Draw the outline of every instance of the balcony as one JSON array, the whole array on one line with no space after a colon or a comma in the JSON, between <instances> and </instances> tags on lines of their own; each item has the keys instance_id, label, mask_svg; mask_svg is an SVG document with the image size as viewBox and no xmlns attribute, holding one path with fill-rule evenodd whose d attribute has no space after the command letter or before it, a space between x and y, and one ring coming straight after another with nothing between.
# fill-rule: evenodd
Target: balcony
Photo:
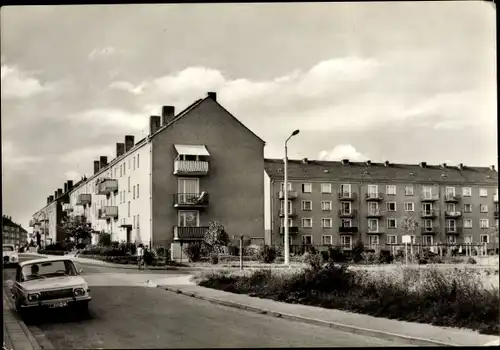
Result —
<instances>
[{"instance_id":1,"label":"balcony","mask_svg":"<svg viewBox=\"0 0 500 350\"><path fill-rule=\"evenodd\" d=\"M430 218L437 217L439 214L439 210L435 209L430 209L432 210L422 210L421 213L421 217L426 218Z\"/></svg>"},{"instance_id":2,"label":"balcony","mask_svg":"<svg viewBox=\"0 0 500 350\"><path fill-rule=\"evenodd\" d=\"M91 194L79 194L77 198L76 205L82 205L84 206L91 203Z\"/></svg>"},{"instance_id":3,"label":"balcony","mask_svg":"<svg viewBox=\"0 0 500 350\"><path fill-rule=\"evenodd\" d=\"M458 218L462 216L462 212L460 211L445 211L445 216L451 218Z\"/></svg>"},{"instance_id":4,"label":"balcony","mask_svg":"<svg viewBox=\"0 0 500 350\"><path fill-rule=\"evenodd\" d=\"M463 232L463 228L462 227L454 226L446 226L445 229L445 233L448 235L458 235Z\"/></svg>"},{"instance_id":5,"label":"balcony","mask_svg":"<svg viewBox=\"0 0 500 350\"><path fill-rule=\"evenodd\" d=\"M356 193L348 192L339 192L338 194L338 198L339 200L352 201L356 199L357 198L357 194Z\"/></svg>"},{"instance_id":6,"label":"balcony","mask_svg":"<svg viewBox=\"0 0 500 350\"><path fill-rule=\"evenodd\" d=\"M189 176L189 175L196 176L200 176L207 175L209 170L209 165L208 161L196 160L174 160L174 175L178 175Z\"/></svg>"},{"instance_id":7,"label":"balcony","mask_svg":"<svg viewBox=\"0 0 500 350\"><path fill-rule=\"evenodd\" d=\"M288 193L288 199L293 199L297 198L298 194L296 191L289 190ZM279 191L278 195L279 197L279 199L284 199L285 193L284 191Z\"/></svg>"},{"instance_id":8,"label":"balcony","mask_svg":"<svg viewBox=\"0 0 500 350\"><path fill-rule=\"evenodd\" d=\"M339 228L339 233L357 233L358 231L358 227L354 226L349 227L341 226Z\"/></svg>"},{"instance_id":9,"label":"balcony","mask_svg":"<svg viewBox=\"0 0 500 350\"><path fill-rule=\"evenodd\" d=\"M117 218L118 216L118 206L104 206L104 207L100 209L100 213L99 218L102 219L106 219Z\"/></svg>"},{"instance_id":10,"label":"balcony","mask_svg":"<svg viewBox=\"0 0 500 350\"><path fill-rule=\"evenodd\" d=\"M494 203L498 203L498 194L494 194L493 197L493 201Z\"/></svg>"},{"instance_id":11,"label":"balcony","mask_svg":"<svg viewBox=\"0 0 500 350\"><path fill-rule=\"evenodd\" d=\"M384 194L382 193L366 193L365 196L366 200L369 201L380 201L384 199Z\"/></svg>"},{"instance_id":12,"label":"balcony","mask_svg":"<svg viewBox=\"0 0 500 350\"><path fill-rule=\"evenodd\" d=\"M421 227L421 229L420 230L422 235L432 235L440 232L440 227L438 226L433 226L431 227Z\"/></svg>"},{"instance_id":13,"label":"balcony","mask_svg":"<svg viewBox=\"0 0 500 350\"><path fill-rule=\"evenodd\" d=\"M173 199L174 203L174 207L179 208L203 208L209 206L209 195L205 191L200 193L180 193L174 194Z\"/></svg>"},{"instance_id":14,"label":"balcony","mask_svg":"<svg viewBox=\"0 0 500 350\"><path fill-rule=\"evenodd\" d=\"M291 217L295 216L297 215L296 210L292 208L288 210L288 216ZM280 209L279 214L280 217L284 217L285 216L285 212L284 209Z\"/></svg>"},{"instance_id":15,"label":"balcony","mask_svg":"<svg viewBox=\"0 0 500 350\"><path fill-rule=\"evenodd\" d=\"M105 195L118 191L118 180L116 179L102 179L101 181L96 184L95 194L100 195Z\"/></svg>"},{"instance_id":16,"label":"balcony","mask_svg":"<svg viewBox=\"0 0 500 350\"><path fill-rule=\"evenodd\" d=\"M339 209L338 212L339 217L344 218L352 218L356 216L357 212L357 210L355 209L351 209L350 211Z\"/></svg>"},{"instance_id":17,"label":"balcony","mask_svg":"<svg viewBox=\"0 0 500 350\"><path fill-rule=\"evenodd\" d=\"M499 211L497 210L495 211L494 212L494 217L497 218L499 217L498 213L499 215Z\"/></svg>"},{"instance_id":18,"label":"balcony","mask_svg":"<svg viewBox=\"0 0 500 350\"><path fill-rule=\"evenodd\" d=\"M421 197L421 201L424 202L434 202L439 200L439 195L427 194L423 194Z\"/></svg>"},{"instance_id":19,"label":"balcony","mask_svg":"<svg viewBox=\"0 0 500 350\"><path fill-rule=\"evenodd\" d=\"M299 229L297 226L289 226L289 234L297 234ZM280 234L284 234L284 232L285 228L281 226L280 226L279 230Z\"/></svg>"},{"instance_id":20,"label":"balcony","mask_svg":"<svg viewBox=\"0 0 500 350\"><path fill-rule=\"evenodd\" d=\"M62 206L63 211L68 212L72 212L73 210L73 208L70 203L64 203Z\"/></svg>"},{"instance_id":21,"label":"balcony","mask_svg":"<svg viewBox=\"0 0 500 350\"><path fill-rule=\"evenodd\" d=\"M369 209L367 215L365 215L369 218L372 218L379 217L383 216L383 211L380 209Z\"/></svg>"},{"instance_id":22,"label":"balcony","mask_svg":"<svg viewBox=\"0 0 500 350\"><path fill-rule=\"evenodd\" d=\"M456 203L459 201L460 201L461 197L460 195L450 194L446 194L445 197L445 202Z\"/></svg>"},{"instance_id":23,"label":"balcony","mask_svg":"<svg viewBox=\"0 0 500 350\"><path fill-rule=\"evenodd\" d=\"M174 240L181 241L198 241L203 240L204 236L208 229L208 227L186 227L174 226L173 230L174 232Z\"/></svg>"}]
</instances>

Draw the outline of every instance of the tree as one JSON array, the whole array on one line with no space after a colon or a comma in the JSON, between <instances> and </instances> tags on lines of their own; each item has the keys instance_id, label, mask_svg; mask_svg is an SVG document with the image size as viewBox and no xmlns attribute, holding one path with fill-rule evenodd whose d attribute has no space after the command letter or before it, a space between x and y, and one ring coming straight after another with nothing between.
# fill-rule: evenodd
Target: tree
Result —
<instances>
[{"instance_id":1,"label":"tree","mask_svg":"<svg viewBox=\"0 0 500 350\"><path fill-rule=\"evenodd\" d=\"M402 220L401 218L401 228L404 234L409 235L415 236L418 228L419 228L419 224L415 217L414 213L412 212L406 212L406 214Z\"/></svg>"},{"instance_id":2,"label":"tree","mask_svg":"<svg viewBox=\"0 0 500 350\"><path fill-rule=\"evenodd\" d=\"M72 239L76 242L84 241L91 238L91 235L93 231L89 224L82 222L78 221L71 217L67 217L58 225L58 229L64 239L64 240L68 240Z\"/></svg>"},{"instance_id":3,"label":"tree","mask_svg":"<svg viewBox=\"0 0 500 350\"><path fill-rule=\"evenodd\" d=\"M220 252L222 247L227 247L230 241L229 237L225 230L223 225L216 221L211 221L208 229L205 234L203 242L204 242L204 246L206 251L209 255L218 255Z\"/></svg>"}]
</instances>

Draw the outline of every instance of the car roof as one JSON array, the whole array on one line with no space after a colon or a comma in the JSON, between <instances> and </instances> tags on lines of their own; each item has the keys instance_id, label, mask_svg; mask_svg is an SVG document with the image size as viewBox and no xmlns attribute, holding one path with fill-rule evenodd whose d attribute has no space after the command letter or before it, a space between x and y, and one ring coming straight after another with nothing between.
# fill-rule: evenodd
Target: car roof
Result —
<instances>
[{"instance_id":1,"label":"car roof","mask_svg":"<svg viewBox=\"0 0 500 350\"><path fill-rule=\"evenodd\" d=\"M51 257L47 258L42 258L31 260L26 261L19 263L19 266L22 267L28 265L45 263L46 262L65 261L69 261L73 262L74 261L70 258L64 257Z\"/></svg>"}]
</instances>

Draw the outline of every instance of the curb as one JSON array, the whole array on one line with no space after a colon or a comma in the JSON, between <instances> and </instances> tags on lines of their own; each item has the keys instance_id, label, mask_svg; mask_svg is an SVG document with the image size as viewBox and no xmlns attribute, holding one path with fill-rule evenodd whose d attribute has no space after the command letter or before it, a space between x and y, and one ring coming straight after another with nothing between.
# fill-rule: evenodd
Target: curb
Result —
<instances>
[{"instance_id":1,"label":"curb","mask_svg":"<svg viewBox=\"0 0 500 350\"><path fill-rule=\"evenodd\" d=\"M54 350L55 348L51 342L39 328L35 326L28 327L18 314L12 301L9 297L10 291L4 286L3 293L4 291L4 299L6 300L10 310L12 314L27 337L34 350ZM15 344L12 344L13 347L16 348Z\"/></svg>"},{"instance_id":2,"label":"curb","mask_svg":"<svg viewBox=\"0 0 500 350\"><path fill-rule=\"evenodd\" d=\"M269 315L275 317L314 325L323 327L330 328L349 333L373 337L385 340L400 341L410 345L429 346L459 346L454 344L445 343L429 339L408 336L370 329L354 326L308 318L304 317L277 312L234 302L230 302L203 296L193 292L183 292L182 290L164 285L158 285L157 287L173 293L180 294L207 301L212 303L235 308L244 310L260 314Z\"/></svg>"}]
</instances>

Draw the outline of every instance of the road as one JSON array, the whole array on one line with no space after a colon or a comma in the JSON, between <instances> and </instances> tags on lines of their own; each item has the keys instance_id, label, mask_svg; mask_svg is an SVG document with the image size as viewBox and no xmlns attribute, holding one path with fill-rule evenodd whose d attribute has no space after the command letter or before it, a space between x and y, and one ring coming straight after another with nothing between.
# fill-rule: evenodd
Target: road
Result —
<instances>
[{"instance_id":1,"label":"road","mask_svg":"<svg viewBox=\"0 0 500 350\"><path fill-rule=\"evenodd\" d=\"M150 288L143 282L157 275L180 275L179 271L162 271L142 272L131 270L108 268L81 264L84 277L91 287L93 299L91 303L89 316L83 318L63 311L44 313L43 320L37 320L27 326L36 331L41 330L57 349L68 349L85 348L89 349L106 348L138 349L143 348L194 348L229 347L326 347L349 346L365 347L372 346L405 346L400 343L346 333L330 329L253 313L228 307L215 305L205 301L171 293L158 288ZM12 280L14 276L14 269L5 269L4 274L4 281Z\"/></svg>"}]
</instances>

